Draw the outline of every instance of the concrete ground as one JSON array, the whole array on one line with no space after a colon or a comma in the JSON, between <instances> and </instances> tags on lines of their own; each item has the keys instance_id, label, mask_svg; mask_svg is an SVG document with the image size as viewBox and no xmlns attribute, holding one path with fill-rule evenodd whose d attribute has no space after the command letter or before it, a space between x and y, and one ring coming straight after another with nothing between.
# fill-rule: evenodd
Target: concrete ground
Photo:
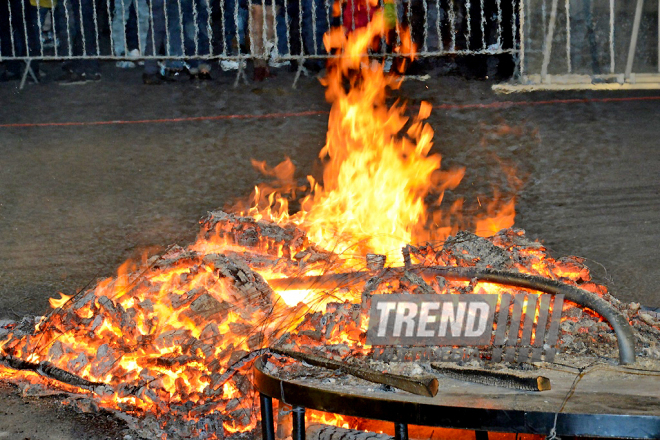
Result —
<instances>
[{"instance_id":1,"label":"concrete ground","mask_svg":"<svg viewBox=\"0 0 660 440\"><path fill-rule=\"evenodd\" d=\"M324 141L329 106L324 100L322 86L314 78L302 78L296 91L290 87L294 76L286 71L263 83L232 87L233 75L216 73L215 81L144 86L139 71L116 71L113 66L104 66L102 82L75 86L61 86L51 80L55 67L47 66L51 75L42 83L17 90L17 82L0 84L0 319L45 312L48 298L60 292L70 295L94 279L112 275L121 262L143 251L191 241L197 233L197 221L205 212L246 196L261 178L250 164L250 157L276 164L288 154L299 169L300 178L312 170ZM493 184L509 195L517 191L516 224L531 236L543 240L555 256L576 255L587 258L595 276L620 299L660 308L656 279L660 279L660 152L657 143L660 93L563 93L499 96L490 91L491 83L441 75L425 82L406 81L398 94L415 104L424 99L436 106L429 120L436 133L434 150L443 154L443 168L466 166L464 182L446 199L465 197L465 206L473 211L493 193ZM12 388L0 389L0 411L0 436L10 431L9 438L54 439L33 429L29 435L17 433L22 425L61 426L62 438L104 438L80 433L71 426L81 424L100 425L95 418L59 422L57 405L20 404ZM136 120L143 123L64 124ZM505 169L515 169L518 183L506 178ZM24 417L35 411L45 411L50 416ZM227 115L263 115L259 118L235 118ZM516 101L501 107L491 103Z\"/></svg>"}]
</instances>

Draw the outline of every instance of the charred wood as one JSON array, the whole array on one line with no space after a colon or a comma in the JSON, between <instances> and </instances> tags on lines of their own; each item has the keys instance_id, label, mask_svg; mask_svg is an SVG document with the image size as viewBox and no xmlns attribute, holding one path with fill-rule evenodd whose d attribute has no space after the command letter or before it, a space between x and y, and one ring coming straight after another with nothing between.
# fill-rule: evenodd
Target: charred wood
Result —
<instances>
[{"instance_id":1,"label":"charred wood","mask_svg":"<svg viewBox=\"0 0 660 440\"><path fill-rule=\"evenodd\" d=\"M443 375L453 379L492 386L531 391L545 391L551 389L550 379L543 376L521 376L516 374L480 369L475 369L449 366L435 363L431 363L431 367Z\"/></svg>"},{"instance_id":2,"label":"charred wood","mask_svg":"<svg viewBox=\"0 0 660 440\"><path fill-rule=\"evenodd\" d=\"M338 361L315 355L279 348L271 348L272 352L316 366L332 370L338 370L356 377L375 383L388 385L418 395L432 397L436 395L438 390L438 382L436 378L430 377L408 377L382 372L368 368L352 365L345 362Z\"/></svg>"}]
</instances>

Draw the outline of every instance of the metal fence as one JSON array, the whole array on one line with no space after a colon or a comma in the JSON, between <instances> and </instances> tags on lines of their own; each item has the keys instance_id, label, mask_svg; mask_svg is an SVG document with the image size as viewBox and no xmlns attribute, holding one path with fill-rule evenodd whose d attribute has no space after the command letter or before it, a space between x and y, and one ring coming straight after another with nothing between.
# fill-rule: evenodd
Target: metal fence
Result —
<instances>
[{"instance_id":1,"label":"metal fence","mask_svg":"<svg viewBox=\"0 0 660 440\"><path fill-rule=\"evenodd\" d=\"M397 29L406 28L410 30L419 58L453 55L517 55L520 28L518 0L343 0L335 4L330 0L1 0L0 5L0 61L23 60L27 66L22 80L30 73L36 79L29 67L33 60L111 60L128 65L137 61L158 61L166 67L174 69L185 67L197 69L213 61L224 62L224 68L237 68L237 83L241 76L246 60L274 65L298 63L298 78L306 61L322 60L330 56L323 47L323 35L331 26L342 26L348 32L365 25L376 11L382 11L391 22L397 24L392 31L381 36L381 43L371 55L385 57L402 56L391 51L399 37Z\"/></svg>"},{"instance_id":2,"label":"metal fence","mask_svg":"<svg viewBox=\"0 0 660 440\"><path fill-rule=\"evenodd\" d=\"M660 2L639 0L629 1L601 0L520 0L520 38L519 83L498 87L505 91L551 89L633 89L660 88Z\"/></svg>"}]
</instances>

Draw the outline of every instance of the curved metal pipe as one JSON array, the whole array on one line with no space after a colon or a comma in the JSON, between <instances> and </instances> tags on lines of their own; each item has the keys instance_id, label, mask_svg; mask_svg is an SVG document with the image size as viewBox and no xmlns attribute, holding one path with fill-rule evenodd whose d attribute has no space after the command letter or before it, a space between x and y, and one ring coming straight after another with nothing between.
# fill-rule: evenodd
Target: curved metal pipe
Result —
<instances>
[{"instance_id":1,"label":"curved metal pipe","mask_svg":"<svg viewBox=\"0 0 660 440\"><path fill-rule=\"evenodd\" d=\"M601 298L590 292L580 288L553 280L526 274L502 271L488 268L480 269L469 267L452 267L430 266L424 267L418 266L413 269L419 273L440 276L455 280L469 280L474 279L536 290L551 294L564 294L565 298L578 304L591 309L605 318L612 326L617 337L619 352L619 359L621 364L631 364L635 362L635 346L633 329L626 318L611 305Z\"/></svg>"}]
</instances>

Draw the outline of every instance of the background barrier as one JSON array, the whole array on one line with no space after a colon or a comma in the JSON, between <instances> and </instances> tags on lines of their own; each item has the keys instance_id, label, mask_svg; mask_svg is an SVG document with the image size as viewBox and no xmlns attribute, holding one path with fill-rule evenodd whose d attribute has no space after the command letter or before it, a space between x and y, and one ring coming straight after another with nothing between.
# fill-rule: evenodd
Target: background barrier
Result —
<instances>
[{"instance_id":1,"label":"background barrier","mask_svg":"<svg viewBox=\"0 0 660 440\"><path fill-rule=\"evenodd\" d=\"M417 55L422 58L451 55L499 55L508 54L517 58L520 24L518 17L520 6L519 0L375 0L345 0L334 7L331 0L2 0L0 7L0 61L21 60L28 66L23 76L23 83L28 73L38 80L29 66L34 61L97 62L101 60L115 60L119 67L128 67L137 61L160 61L167 69L205 69L210 61L221 61L225 69L234 68L238 70L237 81L241 77L246 60L252 60L257 65L280 65L293 62L298 63L298 77L304 70L304 63L329 57L323 46L323 34L332 26L342 26L348 32L365 25L377 10L383 10L389 22L398 24L394 30L381 36L381 43L372 55L383 57L397 57L405 54L392 53L392 47L400 37L397 29L408 28L417 47ZM333 14L333 7L339 8L339 14Z\"/></svg>"},{"instance_id":2,"label":"background barrier","mask_svg":"<svg viewBox=\"0 0 660 440\"><path fill-rule=\"evenodd\" d=\"M504 91L551 89L660 89L660 2L637 0L625 1L603 0L520 0L520 42L519 83L511 85L502 85L497 88Z\"/></svg>"}]
</instances>

